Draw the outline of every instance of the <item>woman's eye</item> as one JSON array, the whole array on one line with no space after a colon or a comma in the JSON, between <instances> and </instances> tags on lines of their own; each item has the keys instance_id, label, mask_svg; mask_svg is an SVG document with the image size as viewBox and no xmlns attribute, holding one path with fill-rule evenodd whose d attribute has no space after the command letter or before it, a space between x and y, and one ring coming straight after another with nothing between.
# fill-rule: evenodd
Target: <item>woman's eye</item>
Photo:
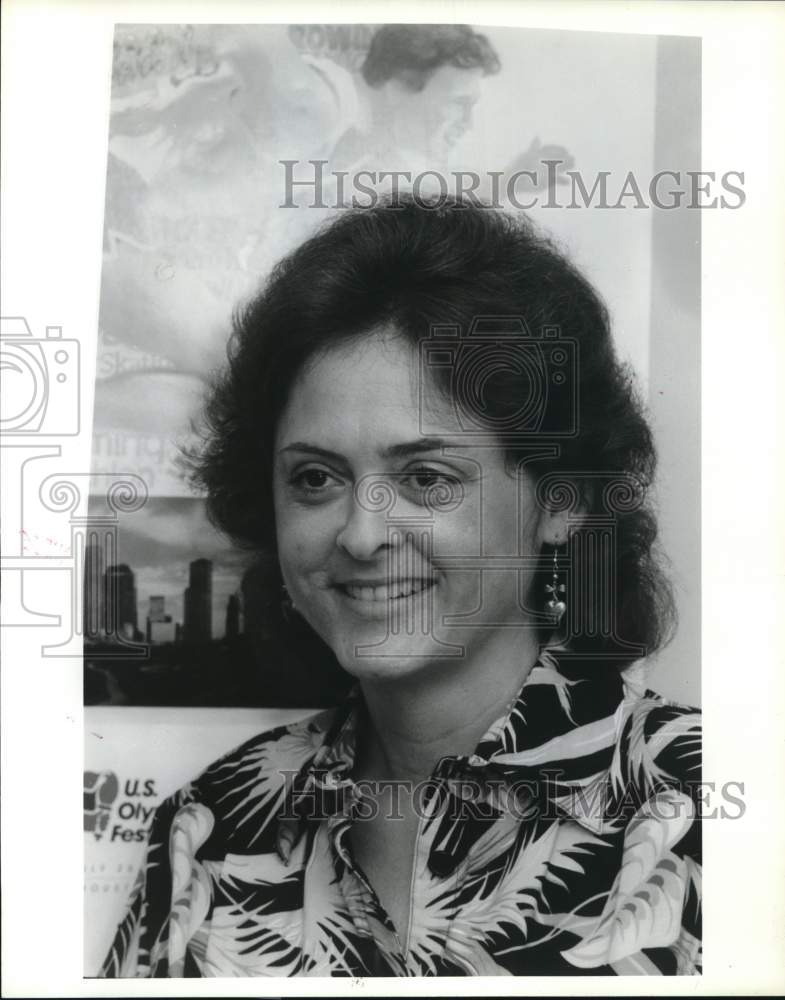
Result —
<instances>
[{"instance_id":1,"label":"woman's eye","mask_svg":"<svg viewBox=\"0 0 785 1000\"><path fill-rule=\"evenodd\" d=\"M298 490L307 495L323 494L334 485L339 485L339 481L335 477L325 470L316 468L309 468L296 473L291 478L292 485Z\"/></svg>"},{"instance_id":2,"label":"woman's eye","mask_svg":"<svg viewBox=\"0 0 785 1000\"><path fill-rule=\"evenodd\" d=\"M308 470L301 475L301 482L309 488L317 489L326 485L329 477L325 472L318 470Z\"/></svg>"},{"instance_id":3,"label":"woman's eye","mask_svg":"<svg viewBox=\"0 0 785 1000\"><path fill-rule=\"evenodd\" d=\"M423 489L438 484L452 485L458 482L457 478L439 470L428 468L419 468L410 471L406 476Z\"/></svg>"},{"instance_id":4,"label":"woman's eye","mask_svg":"<svg viewBox=\"0 0 785 1000\"><path fill-rule=\"evenodd\" d=\"M427 488L433 486L447 478L438 473L430 470L421 470L412 474L412 478L418 487Z\"/></svg>"},{"instance_id":5,"label":"woman's eye","mask_svg":"<svg viewBox=\"0 0 785 1000\"><path fill-rule=\"evenodd\" d=\"M462 495L462 489L460 481L457 477L436 469L426 468L419 468L410 471L404 477L404 486L408 485L411 492L415 493L415 499L435 508L452 508Z\"/></svg>"}]
</instances>

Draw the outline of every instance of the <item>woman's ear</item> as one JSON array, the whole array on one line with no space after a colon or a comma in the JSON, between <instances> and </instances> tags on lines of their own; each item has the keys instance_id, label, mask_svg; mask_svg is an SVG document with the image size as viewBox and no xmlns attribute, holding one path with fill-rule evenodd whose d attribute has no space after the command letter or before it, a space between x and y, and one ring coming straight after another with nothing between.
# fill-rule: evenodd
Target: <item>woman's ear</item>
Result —
<instances>
[{"instance_id":1,"label":"woman's ear","mask_svg":"<svg viewBox=\"0 0 785 1000\"><path fill-rule=\"evenodd\" d=\"M559 546L567 543L571 531L579 529L588 515L592 503L593 491L591 487L581 484L577 502L568 508L543 509L540 524L540 541L545 544Z\"/></svg>"},{"instance_id":2,"label":"woman's ear","mask_svg":"<svg viewBox=\"0 0 785 1000\"><path fill-rule=\"evenodd\" d=\"M542 544L561 546L567 542L569 529L571 522L571 515L569 511L558 510L554 511L543 510L540 522L540 540Z\"/></svg>"}]
</instances>

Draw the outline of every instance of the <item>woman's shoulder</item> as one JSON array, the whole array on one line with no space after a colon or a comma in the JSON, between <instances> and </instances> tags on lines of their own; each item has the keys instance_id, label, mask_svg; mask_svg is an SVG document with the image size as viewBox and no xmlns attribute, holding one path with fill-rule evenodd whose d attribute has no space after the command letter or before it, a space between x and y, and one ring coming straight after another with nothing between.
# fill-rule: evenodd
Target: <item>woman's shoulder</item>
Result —
<instances>
[{"instance_id":1,"label":"woman's shoulder","mask_svg":"<svg viewBox=\"0 0 785 1000\"><path fill-rule=\"evenodd\" d=\"M208 785L213 782L223 783L227 773L239 769L249 772L263 770L271 764L284 766L288 763L296 763L298 768L316 754L325 741L339 713L339 708L330 708L306 716L293 722L283 724L264 730L228 751L204 769L197 780Z\"/></svg>"},{"instance_id":2,"label":"woman's shoulder","mask_svg":"<svg viewBox=\"0 0 785 1000\"><path fill-rule=\"evenodd\" d=\"M697 786L701 778L702 720L700 709L666 697L647 687L627 687L625 698L621 706L617 758L627 780L653 785Z\"/></svg>"},{"instance_id":3,"label":"woman's shoulder","mask_svg":"<svg viewBox=\"0 0 785 1000\"><path fill-rule=\"evenodd\" d=\"M235 850L243 849L243 839L250 830L257 832L276 817L295 775L312 762L325 742L338 714L338 709L328 709L294 722L262 731L224 754L159 805L154 825L161 833L173 826L192 825L205 830L206 838L234 843Z\"/></svg>"}]
</instances>

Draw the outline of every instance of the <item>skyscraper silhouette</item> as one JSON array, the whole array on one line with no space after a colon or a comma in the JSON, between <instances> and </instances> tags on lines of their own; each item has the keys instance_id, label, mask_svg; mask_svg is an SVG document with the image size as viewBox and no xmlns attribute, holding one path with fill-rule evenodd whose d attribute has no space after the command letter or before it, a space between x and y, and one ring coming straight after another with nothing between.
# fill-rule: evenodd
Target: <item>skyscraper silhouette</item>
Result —
<instances>
[{"instance_id":1,"label":"skyscraper silhouette","mask_svg":"<svg viewBox=\"0 0 785 1000\"><path fill-rule=\"evenodd\" d=\"M127 564L109 565L104 573L104 589L106 630L109 635L122 635L132 639L136 636L138 623L137 608L137 594L134 573Z\"/></svg>"},{"instance_id":2,"label":"skyscraper silhouette","mask_svg":"<svg viewBox=\"0 0 785 1000\"><path fill-rule=\"evenodd\" d=\"M237 594L231 594L227 602L225 626L225 635L227 639L236 639L240 633L240 602Z\"/></svg>"},{"instance_id":3,"label":"skyscraper silhouette","mask_svg":"<svg viewBox=\"0 0 785 1000\"><path fill-rule=\"evenodd\" d=\"M102 545L94 543L88 543L85 549L83 588L83 634L86 639L97 639L103 636L106 631L104 600L105 583L103 562L104 558Z\"/></svg>"},{"instance_id":4,"label":"skyscraper silhouette","mask_svg":"<svg viewBox=\"0 0 785 1000\"><path fill-rule=\"evenodd\" d=\"M212 561L201 558L190 563L189 572L189 585L185 592L184 601L184 633L185 641L190 643L201 642L209 642L212 638Z\"/></svg>"},{"instance_id":5,"label":"skyscraper silhouette","mask_svg":"<svg viewBox=\"0 0 785 1000\"><path fill-rule=\"evenodd\" d=\"M149 609L148 614L151 622L159 622L165 620L165 596L154 595L149 597Z\"/></svg>"}]
</instances>

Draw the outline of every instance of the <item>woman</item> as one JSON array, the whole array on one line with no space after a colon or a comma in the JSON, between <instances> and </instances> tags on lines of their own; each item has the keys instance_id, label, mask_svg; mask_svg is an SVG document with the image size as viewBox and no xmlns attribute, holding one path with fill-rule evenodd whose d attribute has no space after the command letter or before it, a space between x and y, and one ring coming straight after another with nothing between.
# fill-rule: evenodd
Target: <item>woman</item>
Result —
<instances>
[{"instance_id":1,"label":"woman","mask_svg":"<svg viewBox=\"0 0 785 1000\"><path fill-rule=\"evenodd\" d=\"M241 544L276 554L288 602L357 682L345 703L306 721L267 732L224 757L158 809L138 886L104 969L106 975L200 976L219 975L693 974L700 971L700 883L697 787L698 715L645 690L632 667L666 640L671 621L671 597L651 555L656 529L645 499L655 466L652 440L628 375L616 361L605 311L590 286L527 222L459 201L425 204L407 200L344 214L278 265L266 287L237 319L230 364L209 405L210 434L197 468L214 521Z\"/></svg>"}]
</instances>

